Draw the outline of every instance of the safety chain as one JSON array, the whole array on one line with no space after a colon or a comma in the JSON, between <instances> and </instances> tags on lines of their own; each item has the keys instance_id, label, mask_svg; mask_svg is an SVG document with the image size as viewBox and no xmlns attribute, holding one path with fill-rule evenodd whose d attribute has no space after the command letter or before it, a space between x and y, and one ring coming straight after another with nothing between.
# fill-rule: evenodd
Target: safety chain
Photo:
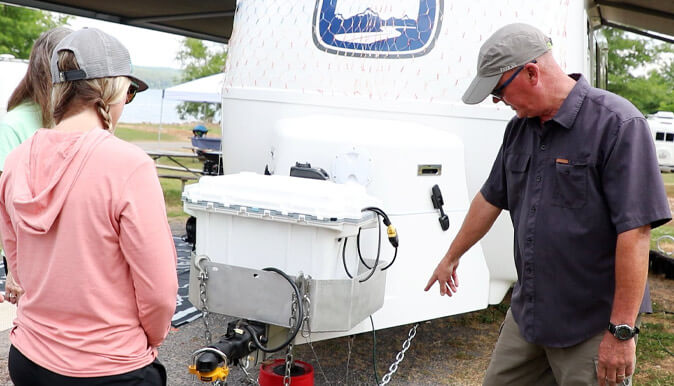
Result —
<instances>
[{"instance_id":1,"label":"safety chain","mask_svg":"<svg viewBox=\"0 0 674 386\"><path fill-rule=\"evenodd\" d=\"M299 291L302 297L304 316L302 323L300 332L302 337L309 340L311 334L310 325L310 319L311 303L309 295L310 293L310 277L304 275L300 273L297 278Z\"/></svg>"},{"instance_id":2,"label":"safety chain","mask_svg":"<svg viewBox=\"0 0 674 386\"><path fill-rule=\"evenodd\" d=\"M304 317L301 331L300 332L302 337L306 339L312 352L319 370L325 380L326 384L330 384L320 362L312 343L311 338L310 315L311 308L310 291L310 281L311 277L300 274L298 277L298 287L302 296L303 301Z\"/></svg>"},{"instance_id":3,"label":"safety chain","mask_svg":"<svg viewBox=\"0 0 674 386\"><path fill-rule=\"evenodd\" d=\"M293 329L297 321L298 313L298 300L296 295L293 291L291 305L291 315L290 315L288 323L290 327L289 328L288 334L290 335L293 331Z\"/></svg>"},{"instance_id":4,"label":"safety chain","mask_svg":"<svg viewBox=\"0 0 674 386\"><path fill-rule=\"evenodd\" d=\"M259 384L259 380L254 379L250 373L247 369L248 365L248 359L246 365L244 365L240 360L239 363L239 368L241 369L245 376L246 380L247 383L253 385L257 385Z\"/></svg>"},{"instance_id":5,"label":"safety chain","mask_svg":"<svg viewBox=\"0 0 674 386\"><path fill-rule=\"evenodd\" d=\"M287 347L285 362L285 375L283 381L283 385L285 386L289 386L291 383L291 369L293 365L294 361L292 350L293 350L293 343L290 343Z\"/></svg>"},{"instance_id":6,"label":"safety chain","mask_svg":"<svg viewBox=\"0 0 674 386\"><path fill-rule=\"evenodd\" d=\"M212 336L208 320L209 310L207 304L207 298L206 285L209 278L208 273L206 268L202 266L202 262L209 259L205 256L201 255L196 258L195 264L199 270L200 292L200 298L202 317L203 322L204 326L204 337L208 346L212 343Z\"/></svg>"},{"instance_id":7,"label":"safety chain","mask_svg":"<svg viewBox=\"0 0 674 386\"><path fill-rule=\"evenodd\" d=\"M313 355L319 370L325 381L325 384L329 385L330 383L323 369L319 359L315 350L312 342L311 339L310 331L309 330L309 335L307 338L308 343Z\"/></svg>"},{"instance_id":8,"label":"safety chain","mask_svg":"<svg viewBox=\"0 0 674 386\"><path fill-rule=\"evenodd\" d=\"M289 386L291 383L291 369L294 363L294 360L292 352L294 343L290 342L287 347L285 362L285 373L283 381L283 386ZM294 292L292 295L291 311L291 315L289 319L289 323L290 329L288 330L288 334L291 335L293 331L292 328L296 324L298 316L298 304L299 300Z\"/></svg>"},{"instance_id":9,"label":"safety chain","mask_svg":"<svg viewBox=\"0 0 674 386\"><path fill-rule=\"evenodd\" d=\"M405 352L409 349L411 342L416 335L417 327L420 325L417 323L409 330L408 337L403 343L401 351L396 355L396 359L389 368L389 372L384 375L382 379L381 385L385 385L389 383L391 379L391 377L398 369L399 364L404 360Z\"/></svg>"}]
</instances>

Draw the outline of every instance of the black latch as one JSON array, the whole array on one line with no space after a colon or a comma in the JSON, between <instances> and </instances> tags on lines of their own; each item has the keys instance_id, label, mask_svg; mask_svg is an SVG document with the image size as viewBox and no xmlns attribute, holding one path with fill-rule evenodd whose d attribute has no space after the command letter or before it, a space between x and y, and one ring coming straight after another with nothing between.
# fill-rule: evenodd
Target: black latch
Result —
<instances>
[{"instance_id":1,"label":"black latch","mask_svg":"<svg viewBox=\"0 0 674 386\"><path fill-rule=\"evenodd\" d=\"M313 179L322 180L329 180L330 178L328 174L324 169L320 168L312 168L310 163L304 163L296 162L295 166L291 167L290 172L290 176L296 177Z\"/></svg>"},{"instance_id":2,"label":"black latch","mask_svg":"<svg viewBox=\"0 0 674 386\"><path fill-rule=\"evenodd\" d=\"M443 231L448 231L450 224L448 216L445 214L443 208L444 202L441 191L437 184L432 187L432 192L431 199L434 208L440 210L439 222Z\"/></svg>"}]
</instances>

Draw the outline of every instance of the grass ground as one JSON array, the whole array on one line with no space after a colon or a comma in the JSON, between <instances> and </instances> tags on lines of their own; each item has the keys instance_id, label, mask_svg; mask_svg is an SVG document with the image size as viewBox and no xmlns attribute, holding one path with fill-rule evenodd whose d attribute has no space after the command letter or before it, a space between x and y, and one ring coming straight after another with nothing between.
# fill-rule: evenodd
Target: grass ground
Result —
<instances>
[{"instance_id":1,"label":"grass ground","mask_svg":"<svg viewBox=\"0 0 674 386\"><path fill-rule=\"evenodd\" d=\"M508 298L502 304L491 306L484 310L440 320L442 324L447 320L446 332L451 335L452 339L441 339L423 350L432 350L439 356L445 356L451 368L448 373L433 371L426 373L428 368L420 365L413 374L407 374L407 384L439 384L476 385L480 384L496 339L499 326L508 306ZM661 276L651 274L649 278L654 310L653 314L644 316L638 347L638 363L634 381L634 385L674 385L674 280L668 280ZM180 226L188 217L183 211L180 199L182 186L180 180L162 179L161 182L164 193L169 221ZM118 136L131 141L155 140L157 134L156 127L145 125L122 125ZM179 126L171 125L162 132L162 140L186 141L191 133L191 126L187 125ZM662 174L666 189L670 202L670 206L674 206L674 173ZM674 235L674 224L671 222L652 231L652 248L655 247L654 239L663 235ZM382 357L379 364L382 370L386 364ZM664 246L674 252L674 243ZM219 128L211 131L212 135L219 135ZM331 345L326 345L326 350L330 351L335 348ZM362 335L354 339L370 339ZM199 164L193 163L191 167L199 168ZM311 357L312 353L306 352L305 357ZM321 347L317 344L319 355Z\"/></svg>"},{"instance_id":2,"label":"grass ground","mask_svg":"<svg viewBox=\"0 0 674 386\"><path fill-rule=\"evenodd\" d=\"M122 139L132 142L141 141L155 141L159 138L163 141L183 141L189 145L189 137L192 136L192 130L196 123L180 124L165 124L159 129L157 125L147 124L135 124L119 123L115 131L115 135ZM208 135L217 137L221 135L221 130L218 124L208 124L200 123L208 128Z\"/></svg>"}]
</instances>

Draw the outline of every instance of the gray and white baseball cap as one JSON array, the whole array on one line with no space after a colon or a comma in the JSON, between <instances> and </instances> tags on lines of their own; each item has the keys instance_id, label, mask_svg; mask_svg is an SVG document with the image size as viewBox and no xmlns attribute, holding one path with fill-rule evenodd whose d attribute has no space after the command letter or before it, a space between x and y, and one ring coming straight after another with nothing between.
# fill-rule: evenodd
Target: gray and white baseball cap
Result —
<instances>
[{"instance_id":1,"label":"gray and white baseball cap","mask_svg":"<svg viewBox=\"0 0 674 386\"><path fill-rule=\"evenodd\" d=\"M481 102L490 94L497 84L502 74L507 71L524 65L539 57L551 49L552 43L551 39L544 34L538 29L530 25L521 23L515 23L504 26L492 34L480 48L477 66L477 74L462 97L463 102L467 104L476 104Z\"/></svg>"},{"instance_id":2,"label":"gray and white baseball cap","mask_svg":"<svg viewBox=\"0 0 674 386\"><path fill-rule=\"evenodd\" d=\"M131 79L139 86L138 91L143 91L148 88L147 84L138 78L131 75L132 71L131 59L128 50L115 38L95 28L85 28L72 33L61 40L54 50L50 62L52 80L54 84L69 81L125 76ZM79 70L59 71L57 62L58 58L58 53L65 50L73 52L80 68Z\"/></svg>"}]
</instances>

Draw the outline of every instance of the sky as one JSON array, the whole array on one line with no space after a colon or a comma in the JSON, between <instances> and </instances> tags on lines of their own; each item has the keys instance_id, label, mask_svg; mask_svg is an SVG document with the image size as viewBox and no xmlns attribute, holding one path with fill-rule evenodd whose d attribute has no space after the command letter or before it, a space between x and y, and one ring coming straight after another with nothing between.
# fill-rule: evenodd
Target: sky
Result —
<instances>
[{"instance_id":1,"label":"sky","mask_svg":"<svg viewBox=\"0 0 674 386\"><path fill-rule=\"evenodd\" d=\"M181 46L182 36L146 29L128 26L86 18L72 16L69 21L71 29L78 30L85 27L90 27L97 28L109 34L114 36L121 41L129 51L133 65L139 66L181 68L180 64L175 58Z\"/></svg>"}]
</instances>

